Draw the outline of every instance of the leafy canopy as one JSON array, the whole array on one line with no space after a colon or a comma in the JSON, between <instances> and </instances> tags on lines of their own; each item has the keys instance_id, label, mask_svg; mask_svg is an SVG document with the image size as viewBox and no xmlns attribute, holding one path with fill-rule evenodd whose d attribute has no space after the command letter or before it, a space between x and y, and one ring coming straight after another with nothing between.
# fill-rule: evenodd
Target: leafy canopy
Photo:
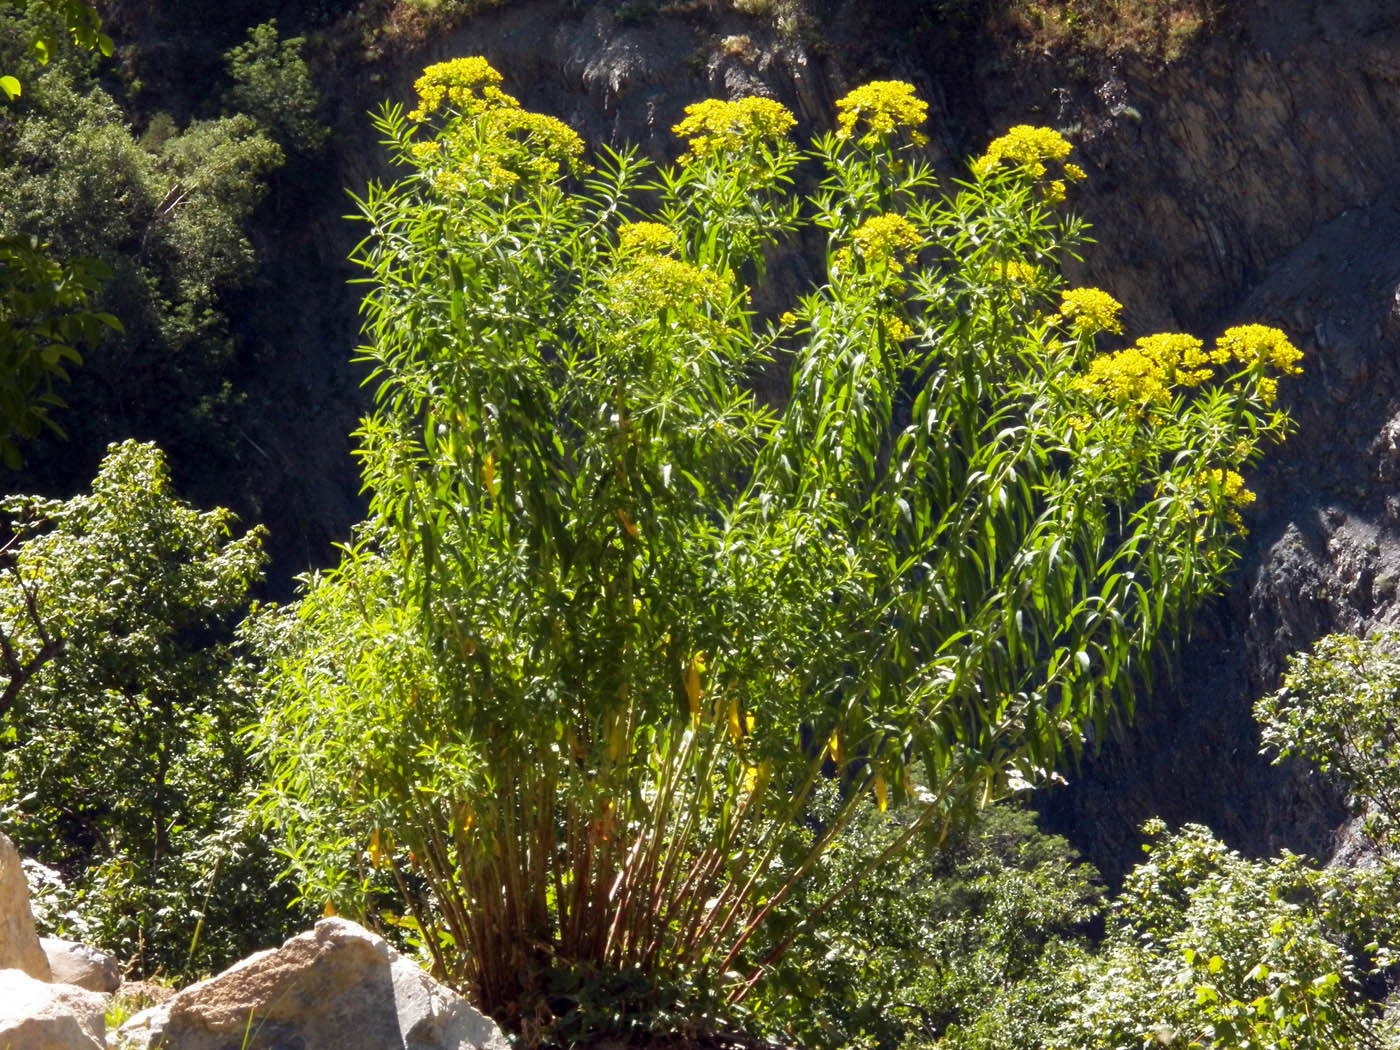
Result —
<instances>
[{"instance_id":1,"label":"leafy canopy","mask_svg":"<svg viewBox=\"0 0 1400 1050\"><path fill-rule=\"evenodd\" d=\"M9 532L0 579L0 821L21 849L64 874L89 936L140 971L194 974L226 964L279 929L281 916L267 898L271 853L234 816L252 771L235 731L252 718L248 695L234 684L233 626L247 609L249 587L262 578L261 529L234 539L227 510L198 511L175 496L164 456L151 445L130 441L112 446L88 492L65 501L12 495L0 503Z\"/></svg>"},{"instance_id":2,"label":"leafy canopy","mask_svg":"<svg viewBox=\"0 0 1400 1050\"><path fill-rule=\"evenodd\" d=\"M1056 133L1014 128L960 181L940 187L917 149L922 108L905 84L859 90L838 104L839 129L801 150L787 137L793 118L769 99L700 102L676 130L689 141L679 165L654 169L630 150L583 159L583 143L560 121L523 110L482 58L430 67L412 112L390 105L375 119L402 173L363 197L366 337L378 398L358 437L371 514L333 572L313 577L275 636L273 698L256 741L274 774L266 802L307 896L398 925L489 1010L531 1035L574 1001L564 992L599 974L633 974L745 998L804 928L926 828L947 825L957 808L1039 781L1132 700L1133 672L1230 566L1248 495L1237 474L1290 426L1274 402L1276 377L1296 370L1296 353L1272 330L1232 330L1210 350L1182 335L1099 356L1120 325L1118 304L1102 290L1064 289L1056 261L1083 242L1082 227L1061 205L1080 172ZM796 916L785 905L838 845L860 851L851 823L862 798L916 809L907 829L849 864L851 877ZM770 251L798 234L826 240L826 275L772 322L756 316L749 299ZM781 364L792 380L781 406L754 395L756 376ZM843 787L835 810L809 825L814 796L832 777ZM793 188L799 164L813 168L817 190L804 198Z\"/></svg>"}]
</instances>

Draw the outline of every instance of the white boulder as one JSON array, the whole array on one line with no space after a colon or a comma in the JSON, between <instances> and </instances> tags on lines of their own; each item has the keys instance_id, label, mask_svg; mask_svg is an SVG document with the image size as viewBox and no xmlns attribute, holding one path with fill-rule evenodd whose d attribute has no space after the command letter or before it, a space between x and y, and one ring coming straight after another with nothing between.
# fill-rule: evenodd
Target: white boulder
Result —
<instances>
[{"instance_id":1,"label":"white boulder","mask_svg":"<svg viewBox=\"0 0 1400 1050\"><path fill-rule=\"evenodd\" d=\"M280 948L257 953L216 976L182 990L165 1003L132 1016L118 1033L129 1047L169 1050L267 1050L294 1045L302 1050L508 1050L504 1036L494 1023L364 927L338 917L320 920L313 930L287 940Z\"/></svg>"},{"instance_id":2,"label":"white boulder","mask_svg":"<svg viewBox=\"0 0 1400 1050\"><path fill-rule=\"evenodd\" d=\"M39 980L24 971L12 969L0 969L0 1047L22 1050L104 1050L106 996L67 984L55 984Z\"/></svg>"},{"instance_id":3,"label":"white boulder","mask_svg":"<svg viewBox=\"0 0 1400 1050\"><path fill-rule=\"evenodd\" d=\"M40 945L30 908L28 886L22 869L20 856L8 837L0 832L0 969L17 969L41 981L50 981L51 973L48 961Z\"/></svg>"}]
</instances>

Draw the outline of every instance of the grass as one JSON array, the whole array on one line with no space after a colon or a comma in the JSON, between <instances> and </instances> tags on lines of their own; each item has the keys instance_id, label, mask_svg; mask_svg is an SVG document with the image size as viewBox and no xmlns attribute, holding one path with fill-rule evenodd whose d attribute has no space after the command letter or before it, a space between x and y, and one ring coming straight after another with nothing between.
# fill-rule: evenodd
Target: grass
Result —
<instances>
[{"instance_id":1,"label":"grass","mask_svg":"<svg viewBox=\"0 0 1400 1050\"><path fill-rule=\"evenodd\" d=\"M1130 54L1161 63L1172 63L1184 56L1200 35L1221 20L1229 0L1006 0L1001 4L993 4L992 23L1002 32L1020 39L1024 50L1055 55L1067 53L1115 56Z\"/></svg>"}]
</instances>

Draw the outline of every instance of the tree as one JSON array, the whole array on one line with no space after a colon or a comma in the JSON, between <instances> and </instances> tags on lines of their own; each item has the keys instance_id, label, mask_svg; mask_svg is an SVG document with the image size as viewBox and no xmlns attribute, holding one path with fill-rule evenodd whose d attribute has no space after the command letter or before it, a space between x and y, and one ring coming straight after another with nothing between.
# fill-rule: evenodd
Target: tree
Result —
<instances>
[{"instance_id":1,"label":"tree","mask_svg":"<svg viewBox=\"0 0 1400 1050\"><path fill-rule=\"evenodd\" d=\"M29 454L39 473L81 484L86 478L70 476L68 461L98 460L109 441L136 431L215 460L206 467L226 467L234 440L217 427L239 395L234 385L242 367L226 310L228 293L251 280L257 263L247 233L250 217L265 193L267 175L284 161L282 150L245 114L191 122L182 128L154 119L147 135L134 135L120 107L102 88L84 56L65 54L25 79L25 97L0 111L0 176L12 190L0 197L0 231L39 241L48 257L99 260L88 265L109 274L101 291L90 292L91 309L115 314L122 326L63 395L72 406L65 426L72 443L58 455L42 446ZM17 39L38 23L16 21Z\"/></svg>"},{"instance_id":2,"label":"tree","mask_svg":"<svg viewBox=\"0 0 1400 1050\"><path fill-rule=\"evenodd\" d=\"M234 685L233 627L248 605L247 589L262 575L261 529L231 539L228 511L199 511L175 497L164 457L151 445L127 442L112 446L89 492L66 501L12 495L2 505L11 534L0 579L0 679L5 682L0 741L0 818L21 849L65 874L90 933L140 972L196 973L252 946L281 923L266 899L272 855L234 815L253 773L235 733L252 717L249 698Z\"/></svg>"},{"instance_id":3,"label":"tree","mask_svg":"<svg viewBox=\"0 0 1400 1050\"><path fill-rule=\"evenodd\" d=\"M226 97L233 112L249 114L272 132L275 139L286 148L312 153L324 145L329 131L315 119L321 101L302 54L303 38L280 39L276 19L249 28L246 40L228 51L225 56L226 66L234 85Z\"/></svg>"},{"instance_id":4,"label":"tree","mask_svg":"<svg viewBox=\"0 0 1400 1050\"><path fill-rule=\"evenodd\" d=\"M367 272L365 357L378 383L377 407L358 433L371 514L333 572L310 578L274 652L274 693L256 743L275 775L266 800L307 897L409 927L439 968L529 1037L566 1003L549 999L550 977L627 974L745 997L799 933L783 906L847 835L862 798L916 805L918 818L799 919L810 922L927 828L1043 777L1130 703L1150 656L1230 566L1248 492L1237 472L1289 428L1276 403L1276 376L1296 371L1297 351L1273 328L1235 327L1210 348L1183 333L1146 336L1128 348L1096 355L1096 342L1119 333L1118 304L1099 289L1063 289L1056 262L1082 242L1082 225L1064 213L1070 145L1052 130L1014 127L942 195L916 147L925 106L900 82L866 84L838 103L839 127L801 152L786 137L795 120L771 99L699 102L675 130L689 145L678 166L653 171L630 150L581 163L583 143L562 123L521 109L482 58L429 67L411 113L391 105L375 121L405 174L361 201L369 232L355 256ZM781 238L813 229L827 238L827 277L771 323L754 316L747 291ZM760 402L748 383L759 366L787 363L792 390L781 407ZM835 777L842 803L814 824L812 793ZM820 173L817 192L799 200L792 179L801 162Z\"/></svg>"},{"instance_id":5,"label":"tree","mask_svg":"<svg viewBox=\"0 0 1400 1050\"><path fill-rule=\"evenodd\" d=\"M7 229L0 238L0 458L9 469L17 469L23 462L16 439L34 438L44 426L61 434L49 411L63 404L54 391L54 380L68 381L68 366L82 363L80 347L95 345L103 327L119 330L121 326L111 314L86 310L89 296L110 273L98 260L81 258L65 263L54 260L36 237L12 235ZM82 0L3 0L0 7L23 11L31 7L56 14L79 48L112 54L112 41L101 32L101 22L93 6ZM30 35L31 50L40 65L46 65L56 46L54 34L40 28ZM23 88L17 76L0 74L0 91L9 102L19 97Z\"/></svg>"},{"instance_id":6,"label":"tree","mask_svg":"<svg viewBox=\"0 0 1400 1050\"><path fill-rule=\"evenodd\" d=\"M1296 755L1343 779L1364 816L1366 832L1377 846L1393 855L1400 844L1400 711L1400 659L1395 632L1383 632L1365 639L1335 634L1319 640L1311 651L1292 655L1282 689L1260 699L1255 706L1256 719L1261 723L1264 750L1274 752L1276 763Z\"/></svg>"},{"instance_id":7,"label":"tree","mask_svg":"<svg viewBox=\"0 0 1400 1050\"><path fill-rule=\"evenodd\" d=\"M80 258L63 265L50 257L35 237L0 237L0 458L9 469L17 469L23 464L18 440L35 438L44 427L62 434L50 411L63 403L54 390L55 380L68 382L68 367L83 363L79 348L96 344L104 327L121 331L121 324L110 314L86 309L90 297L110 271L97 260Z\"/></svg>"},{"instance_id":8,"label":"tree","mask_svg":"<svg viewBox=\"0 0 1400 1050\"><path fill-rule=\"evenodd\" d=\"M109 57L113 54L113 41L102 32L101 19L95 7L87 0L3 0L0 7L22 12L33 9L51 13L69 33L75 46L87 51L96 50ZM41 31L31 37L30 44L34 56L41 65L46 65L57 46L56 33ZM0 91L10 102L22 95L22 85L19 79L11 74L0 75Z\"/></svg>"}]
</instances>

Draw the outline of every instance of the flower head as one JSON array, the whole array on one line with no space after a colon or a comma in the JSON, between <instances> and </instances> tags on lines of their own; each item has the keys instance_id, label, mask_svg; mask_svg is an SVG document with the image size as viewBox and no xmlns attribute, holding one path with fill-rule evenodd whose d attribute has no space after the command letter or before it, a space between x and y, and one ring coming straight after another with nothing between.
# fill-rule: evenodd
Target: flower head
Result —
<instances>
[{"instance_id":1,"label":"flower head","mask_svg":"<svg viewBox=\"0 0 1400 1050\"><path fill-rule=\"evenodd\" d=\"M408 115L410 120L421 122L444 108L451 108L464 115L476 114L492 108L518 108L518 101L498 88L503 78L483 57L475 56L456 59L428 66L414 84L420 104Z\"/></svg>"},{"instance_id":2,"label":"flower head","mask_svg":"<svg viewBox=\"0 0 1400 1050\"><path fill-rule=\"evenodd\" d=\"M916 227L901 215L889 213L872 217L852 232L852 240L859 255L869 263L884 263L897 270L912 259L923 246L923 239Z\"/></svg>"},{"instance_id":3,"label":"flower head","mask_svg":"<svg viewBox=\"0 0 1400 1050\"><path fill-rule=\"evenodd\" d=\"M1187 489L1198 502L1223 506L1225 520L1239 532L1244 532L1244 524L1238 510L1255 502L1256 494L1244 486L1243 478L1236 471L1225 469L1210 469L1197 474L1190 479Z\"/></svg>"},{"instance_id":4,"label":"flower head","mask_svg":"<svg viewBox=\"0 0 1400 1050\"><path fill-rule=\"evenodd\" d=\"M508 139L511 148L507 151L515 165L543 178L553 178L560 170L577 171L584 144L579 135L557 118L518 108L493 109L482 118L488 137L500 143Z\"/></svg>"},{"instance_id":5,"label":"flower head","mask_svg":"<svg viewBox=\"0 0 1400 1050\"><path fill-rule=\"evenodd\" d=\"M1162 333L1139 338L1132 347L1095 358L1090 364L1087 374L1077 381L1076 386L1080 391L1101 399L1125 403L1148 404L1166 401L1174 387L1194 387L1211 377L1210 361L1199 339L1180 333Z\"/></svg>"},{"instance_id":6,"label":"flower head","mask_svg":"<svg viewBox=\"0 0 1400 1050\"><path fill-rule=\"evenodd\" d=\"M795 117L780 103L771 99L754 96L732 101L710 99L687 106L684 119L672 128L673 133L687 141L688 151L680 158L682 163L703 157L740 152L762 142L781 140L796 124Z\"/></svg>"},{"instance_id":7,"label":"flower head","mask_svg":"<svg viewBox=\"0 0 1400 1050\"><path fill-rule=\"evenodd\" d=\"M860 146L870 148L902 128L915 129L926 121L928 106L914 92L912 85L902 81L873 81L851 91L836 103L838 119L837 136L843 139L851 138L862 125L866 130L858 139ZM914 131L914 141L920 145L926 139Z\"/></svg>"},{"instance_id":8,"label":"flower head","mask_svg":"<svg viewBox=\"0 0 1400 1050\"><path fill-rule=\"evenodd\" d=\"M613 310L640 319L669 310L722 304L728 299L730 291L729 280L710 268L699 267L665 255L641 252L630 257L609 280Z\"/></svg>"},{"instance_id":9,"label":"flower head","mask_svg":"<svg viewBox=\"0 0 1400 1050\"><path fill-rule=\"evenodd\" d=\"M1303 355L1278 328L1256 324L1228 328L1217 342L1217 351L1222 362L1231 358L1246 366L1267 366L1284 375L1295 375L1301 373L1301 368L1297 363Z\"/></svg>"},{"instance_id":10,"label":"flower head","mask_svg":"<svg viewBox=\"0 0 1400 1050\"><path fill-rule=\"evenodd\" d=\"M1032 264L1019 260L1007 260L999 266L999 276L1006 280L1015 284L1026 285L1034 285L1039 278L1040 270Z\"/></svg>"},{"instance_id":11,"label":"flower head","mask_svg":"<svg viewBox=\"0 0 1400 1050\"><path fill-rule=\"evenodd\" d=\"M621 253L643 252L653 254L671 254L679 250L679 236L672 228L656 222L637 222L623 225L618 229L619 249Z\"/></svg>"},{"instance_id":12,"label":"flower head","mask_svg":"<svg viewBox=\"0 0 1400 1050\"><path fill-rule=\"evenodd\" d=\"M1037 179L1047 174L1046 161L1063 161L1071 151L1071 144L1058 132L1051 128L1026 125L1015 125L1006 134L992 141L983 156L973 162L973 172L979 176L986 176L1004 162L1024 169ZM1066 166L1065 171L1068 178L1073 181L1083 177L1083 171L1076 166Z\"/></svg>"},{"instance_id":13,"label":"flower head","mask_svg":"<svg viewBox=\"0 0 1400 1050\"><path fill-rule=\"evenodd\" d=\"M1066 320L1077 335L1092 335L1100 331L1121 332L1122 328L1118 316L1123 306L1102 290L1091 288L1064 290L1059 315Z\"/></svg>"}]
</instances>

